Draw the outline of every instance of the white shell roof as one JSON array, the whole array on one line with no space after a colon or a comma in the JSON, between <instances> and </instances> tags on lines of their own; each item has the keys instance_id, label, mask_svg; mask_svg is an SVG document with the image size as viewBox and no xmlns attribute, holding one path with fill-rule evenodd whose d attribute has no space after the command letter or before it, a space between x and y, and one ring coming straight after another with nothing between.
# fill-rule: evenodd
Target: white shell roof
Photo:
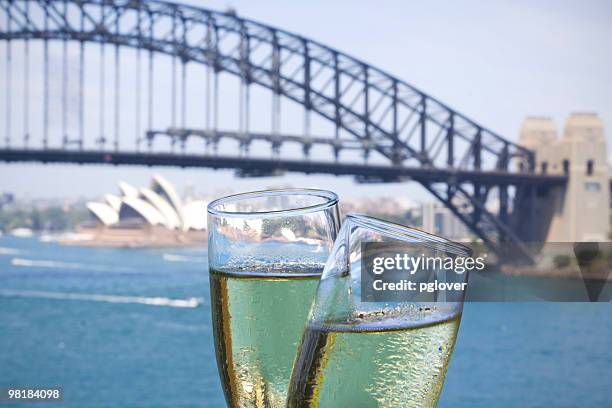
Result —
<instances>
[{"instance_id":1,"label":"white shell roof","mask_svg":"<svg viewBox=\"0 0 612 408\"><path fill-rule=\"evenodd\" d=\"M118 184L121 192L124 197L138 197L139 194L137 189L131 185L126 182L120 180Z\"/></svg>"},{"instance_id":2,"label":"white shell roof","mask_svg":"<svg viewBox=\"0 0 612 408\"><path fill-rule=\"evenodd\" d=\"M175 210L182 224L183 218L183 206L182 201L180 197L174 188L171 183L170 183L161 176L155 173L152 178L153 180L151 189L156 192L170 203Z\"/></svg>"},{"instance_id":3,"label":"white shell roof","mask_svg":"<svg viewBox=\"0 0 612 408\"><path fill-rule=\"evenodd\" d=\"M152 190L148 188L141 188L140 192L143 198L145 199L156 208L165 220L164 224L169 228L173 229L177 228L182 227L180 218L174 208L162 197L158 194Z\"/></svg>"},{"instance_id":4,"label":"white shell roof","mask_svg":"<svg viewBox=\"0 0 612 408\"><path fill-rule=\"evenodd\" d=\"M183 205L181 198L177 193L172 184L159 175L152 176L151 187L138 189L123 181L118 182L121 195L104 194L104 202L87 202L87 207L94 216L104 225L120 224L122 216L128 218L129 214L122 214L124 207L132 210L150 225L162 225L169 229L196 230L205 230L207 226L207 214L206 209L209 202L202 200L194 200Z\"/></svg>"},{"instance_id":5,"label":"white shell roof","mask_svg":"<svg viewBox=\"0 0 612 408\"><path fill-rule=\"evenodd\" d=\"M85 205L91 213L104 225L111 225L117 223L119 219L119 214L109 205L105 203L97 202L89 202Z\"/></svg>"},{"instance_id":6,"label":"white shell roof","mask_svg":"<svg viewBox=\"0 0 612 408\"><path fill-rule=\"evenodd\" d=\"M195 200L186 204L183 211L184 219L183 229L186 230L190 229L199 230L203 230L207 228L207 208L208 202L200 200Z\"/></svg>"},{"instance_id":7,"label":"white shell roof","mask_svg":"<svg viewBox=\"0 0 612 408\"><path fill-rule=\"evenodd\" d=\"M121 205L121 198L115 195L111 194L105 194L104 198L105 198L106 203L114 210L118 213L120 209Z\"/></svg>"},{"instance_id":8,"label":"white shell roof","mask_svg":"<svg viewBox=\"0 0 612 408\"><path fill-rule=\"evenodd\" d=\"M122 204L130 207L144 218L149 224L154 225L165 224L165 218L153 205L146 201L142 199L135 197L124 197L122 200Z\"/></svg>"}]
</instances>

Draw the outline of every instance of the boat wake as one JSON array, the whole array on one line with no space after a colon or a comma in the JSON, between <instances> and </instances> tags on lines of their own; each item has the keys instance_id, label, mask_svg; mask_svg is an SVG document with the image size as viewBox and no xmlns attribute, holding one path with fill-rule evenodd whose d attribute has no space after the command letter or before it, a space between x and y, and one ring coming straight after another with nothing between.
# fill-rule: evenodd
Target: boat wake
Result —
<instances>
[{"instance_id":1,"label":"boat wake","mask_svg":"<svg viewBox=\"0 0 612 408\"><path fill-rule=\"evenodd\" d=\"M73 263L49 260L38 260L15 257L11 259L11 265L21 267L32 267L53 269L74 270L87 270L94 271L117 272L134 272L134 270L129 268L106 265L95 265L79 263Z\"/></svg>"},{"instance_id":2,"label":"boat wake","mask_svg":"<svg viewBox=\"0 0 612 408\"><path fill-rule=\"evenodd\" d=\"M0 247L0 255L14 255L20 253L18 252L20 251L15 248L4 247Z\"/></svg>"},{"instance_id":3,"label":"boat wake","mask_svg":"<svg viewBox=\"0 0 612 408\"><path fill-rule=\"evenodd\" d=\"M194 297L183 299L173 299L165 297L151 297L129 296L124 296L100 294L67 293L61 292L33 291L23 290L0 290L0 296L9 297L15 297L38 298L60 300L69 300L90 301L112 303L137 304L156 306L162 306L180 308L195 308L203 303L203 299Z\"/></svg>"},{"instance_id":4,"label":"boat wake","mask_svg":"<svg viewBox=\"0 0 612 408\"><path fill-rule=\"evenodd\" d=\"M164 253L162 257L164 261L171 262L196 262L200 263L203 262L207 262L207 257L188 256L182 255L172 254L168 253Z\"/></svg>"}]
</instances>

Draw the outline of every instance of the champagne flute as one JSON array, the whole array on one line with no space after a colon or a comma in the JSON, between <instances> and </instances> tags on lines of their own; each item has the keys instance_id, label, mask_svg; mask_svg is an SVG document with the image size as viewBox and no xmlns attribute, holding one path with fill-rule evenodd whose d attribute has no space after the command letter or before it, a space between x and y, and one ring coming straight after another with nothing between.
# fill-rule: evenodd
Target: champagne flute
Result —
<instances>
[{"instance_id":1,"label":"champagne flute","mask_svg":"<svg viewBox=\"0 0 612 408\"><path fill-rule=\"evenodd\" d=\"M363 243L384 243L383 250L397 253L398 248L408 256L425 259L425 254L452 260L457 258L470 256L470 249L417 230L362 215L349 214L343 224L321 278L293 369L288 396L288 407L436 407L459 328L463 304L463 292L443 293L433 289L433 285L423 287L432 289L422 294L407 292L408 299L396 298L396 293L389 293L389 299L368 299L366 295L367 286L362 285L371 275L364 266L367 258L362 256L367 250ZM459 274L454 271L445 274L435 268L432 275L417 273L410 275L419 284L429 285L433 276L438 282L462 284L468 278L466 273Z\"/></svg>"},{"instance_id":2,"label":"champagne flute","mask_svg":"<svg viewBox=\"0 0 612 408\"><path fill-rule=\"evenodd\" d=\"M332 248L340 223L337 197L333 192L310 189L286 189L254 192L230 196L211 202L208 207L209 265L212 317L217 363L226 400L230 407L284 407L293 360L324 264Z\"/></svg>"}]
</instances>

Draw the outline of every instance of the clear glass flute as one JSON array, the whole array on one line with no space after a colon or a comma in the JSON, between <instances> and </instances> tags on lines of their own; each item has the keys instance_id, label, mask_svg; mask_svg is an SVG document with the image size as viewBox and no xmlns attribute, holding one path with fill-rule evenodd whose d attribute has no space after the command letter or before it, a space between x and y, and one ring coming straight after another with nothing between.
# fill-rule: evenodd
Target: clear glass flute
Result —
<instances>
[{"instance_id":1,"label":"clear glass flute","mask_svg":"<svg viewBox=\"0 0 612 408\"><path fill-rule=\"evenodd\" d=\"M435 407L440 394L460 323L463 304L463 292L442 292L433 289L434 281L460 284L467 281L467 273L444 272L436 267L429 274L419 270L411 276L417 290L397 297L395 293L389 293L387 299L366 299L364 280L370 279L371 272L363 273L362 251L366 251L364 243L385 243L380 252L401 252L416 259L425 257L445 259L471 256L468 248L417 230L365 216L349 214L343 224L321 278L293 369L288 396L288 407ZM428 290L419 295L418 290L422 282ZM375 275L375 280L383 275Z\"/></svg>"},{"instance_id":2,"label":"clear glass flute","mask_svg":"<svg viewBox=\"0 0 612 408\"><path fill-rule=\"evenodd\" d=\"M228 405L232 407L285 407L288 384L297 348L322 270L330 253L340 225L338 198L333 192L310 189L286 189L254 192L230 196L211 202L208 207L208 251L213 329L217 361L222 385Z\"/></svg>"}]
</instances>

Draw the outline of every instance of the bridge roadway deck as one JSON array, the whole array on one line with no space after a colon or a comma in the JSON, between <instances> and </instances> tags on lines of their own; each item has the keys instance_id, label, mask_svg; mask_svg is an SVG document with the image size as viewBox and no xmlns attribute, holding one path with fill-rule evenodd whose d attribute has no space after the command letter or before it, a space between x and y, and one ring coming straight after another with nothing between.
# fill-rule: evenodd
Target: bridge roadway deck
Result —
<instances>
[{"instance_id":1,"label":"bridge roadway deck","mask_svg":"<svg viewBox=\"0 0 612 408\"><path fill-rule=\"evenodd\" d=\"M0 161L9 162L31 162L54 163L129 165L187 167L198 167L218 169L237 169L245 175L258 176L281 174L285 172L296 172L310 174L352 175L365 182L386 182L412 180L424 183L478 183L484 185L526 185L549 186L562 185L566 183L568 177L561 175L547 175L526 173L493 171L479 171L437 168L396 166L356 163L348 163L328 161L277 159L270 158L210 155L201 155L174 153L124 152L89 150L73 150L51 149L42 150L26 149L0 149Z\"/></svg>"}]
</instances>

